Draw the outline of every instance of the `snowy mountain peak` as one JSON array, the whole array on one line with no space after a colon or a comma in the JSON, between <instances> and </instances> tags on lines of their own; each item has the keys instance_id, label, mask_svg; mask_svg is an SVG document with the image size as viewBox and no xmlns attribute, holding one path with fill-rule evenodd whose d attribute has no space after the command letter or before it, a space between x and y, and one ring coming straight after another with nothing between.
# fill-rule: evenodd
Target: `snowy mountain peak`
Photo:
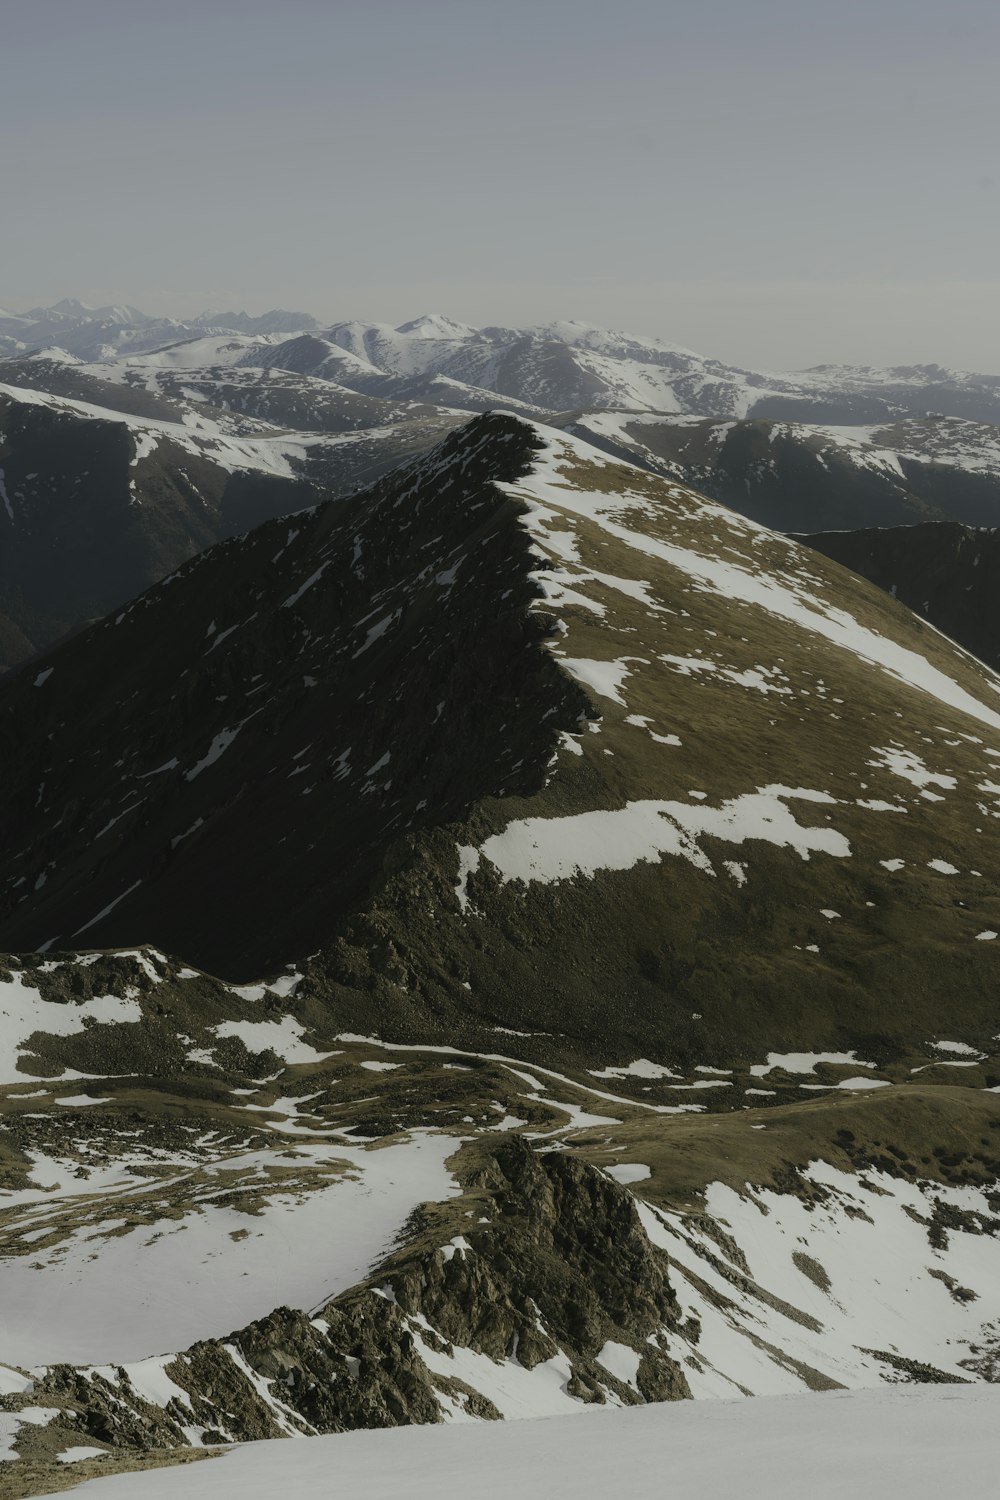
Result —
<instances>
[{"instance_id":1,"label":"snowy mountain peak","mask_svg":"<svg viewBox=\"0 0 1000 1500\"><path fill-rule=\"evenodd\" d=\"M477 330L467 325L459 323L440 314L433 313L422 315L415 319L397 326L396 332L421 338L436 339L462 339L476 336Z\"/></svg>"},{"instance_id":2,"label":"snowy mountain peak","mask_svg":"<svg viewBox=\"0 0 1000 1500\"><path fill-rule=\"evenodd\" d=\"M31 361L40 363L49 362L70 365L76 365L86 363L56 344L46 348L34 351L26 357Z\"/></svg>"}]
</instances>

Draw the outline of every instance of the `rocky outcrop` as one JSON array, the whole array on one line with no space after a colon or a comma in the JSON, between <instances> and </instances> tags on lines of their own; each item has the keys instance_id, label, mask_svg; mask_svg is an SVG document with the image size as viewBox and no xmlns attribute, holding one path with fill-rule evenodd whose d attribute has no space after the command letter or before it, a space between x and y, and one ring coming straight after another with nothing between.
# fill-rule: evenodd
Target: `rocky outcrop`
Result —
<instances>
[{"instance_id":1,"label":"rocky outcrop","mask_svg":"<svg viewBox=\"0 0 1000 1500\"><path fill-rule=\"evenodd\" d=\"M553 1368L563 1373L566 1397L585 1403L663 1401L691 1395L681 1367L666 1348L668 1337L681 1346L697 1344L698 1322L680 1316L666 1253L651 1243L641 1224L632 1194L583 1161L512 1138L489 1146L457 1203L428 1207L410 1226L410 1245L393 1254L371 1279L310 1314L282 1307L224 1339L202 1341L183 1353L122 1367L80 1368L55 1364L37 1379L30 1397L4 1397L9 1410L31 1403L59 1411L47 1429L28 1428L30 1444L81 1438L116 1448L147 1449L442 1421L455 1407L482 1420L502 1417L504 1366L551 1381ZM635 1382L624 1380L599 1363L608 1343L634 1351ZM462 1231L440 1243L445 1228Z\"/></svg>"}]
</instances>

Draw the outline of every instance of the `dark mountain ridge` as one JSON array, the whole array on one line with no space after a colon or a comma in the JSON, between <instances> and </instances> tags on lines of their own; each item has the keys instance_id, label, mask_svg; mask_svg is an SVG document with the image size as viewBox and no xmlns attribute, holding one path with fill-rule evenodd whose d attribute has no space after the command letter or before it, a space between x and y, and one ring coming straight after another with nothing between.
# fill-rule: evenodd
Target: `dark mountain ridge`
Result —
<instances>
[{"instance_id":1,"label":"dark mountain ridge","mask_svg":"<svg viewBox=\"0 0 1000 1500\"><path fill-rule=\"evenodd\" d=\"M588 701L534 645L543 622L525 608L536 592L516 506L490 484L497 468L515 477L532 452L529 429L492 418L354 501L331 502L214 550L55 653L40 672L22 673L2 696L8 879L2 930L8 947L61 946L78 936L114 945L136 930L214 971L250 978L322 944L337 913L359 901L392 849L428 820L462 819L479 797L533 789L558 728L574 728ZM49 828L42 834L33 802L40 782ZM34 724L31 755L16 747L27 721ZM93 748L64 755L68 724L74 741Z\"/></svg>"}]
</instances>

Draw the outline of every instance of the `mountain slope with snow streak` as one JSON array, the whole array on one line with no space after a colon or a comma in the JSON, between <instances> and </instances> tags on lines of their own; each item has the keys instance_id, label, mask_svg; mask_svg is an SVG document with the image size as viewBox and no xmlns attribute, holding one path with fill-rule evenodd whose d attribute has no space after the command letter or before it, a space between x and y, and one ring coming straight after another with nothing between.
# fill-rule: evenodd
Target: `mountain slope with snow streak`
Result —
<instances>
[{"instance_id":1,"label":"mountain slope with snow streak","mask_svg":"<svg viewBox=\"0 0 1000 1500\"><path fill-rule=\"evenodd\" d=\"M318 489L293 467L305 444L261 435L246 436L165 405L139 415L19 387L0 385L0 606L17 632L0 646L0 670L18 663L72 630L118 606L204 548L271 515L302 508L318 499Z\"/></svg>"},{"instance_id":2,"label":"mountain slope with snow streak","mask_svg":"<svg viewBox=\"0 0 1000 1500\"><path fill-rule=\"evenodd\" d=\"M122 761L112 766L98 749L85 776L94 862L86 877L74 851L81 832L55 820L49 831L64 848L35 892L53 894L68 874L71 909L57 903L42 920L53 929L30 939L23 927L15 941L58 945L85 931L93 941L129 890L155 919L171 910L179 924L173 946L208 965L252 967L292 956L328 933L331 913L362 893L391 841L444 816L463 814L479 791L533 783L544 775L545 750L518 754L517 744L548 746L553 732L542 720L550 705L572 725L587 700L532 644L542 626L525 609L533 594L528 540L516 523L516 506L496 493L489 477L496 450L525 440L516 424L495 430L487 424L367 493L267 527L208 555L64 649L82 653L61 679L80 698L72 711L118 737ZM241 929L252 910L261 916L259 952L244 934L234 950L219 917L216 860L234 866L223 900ZM21 700L45 709L33 682L54 683L44 667L10 685L7 722L16 738ZM446 749L456 721L482 745L478 755L453 766ZM274 880L283 869L301 895L285 913L272 915ZM78 774L66 760L67 783L52 765L48 788L61 800ZM487 624L479 639L460 646L463 625L477 609ZM530 710L514 737L500 733L516 702ZM477 700L472 687L487 670L495 683L493 698ZM32 848L41 851L32 815L15 817ZM109 664L96 675L108 687L94 697L93 645ZM11 887L11 911L28 916L17 874ZM319 817L339 828L333 843L314 836ZM131 865L152 856L167 884ZM62 717L58 685L47 705ZM232 797L233 774L244 791Z\"/></svg>"},{"instance_id":3,"label":"mountain slope with snow streak","mask_svg":"<svg viewBox=\"0 0 1000 1500\"><path fill-rule=\"evenodd\" d=\"M478 420L372 491L226 545L55 655L0 696L11 771L1 939L10 946L156 942L237 978L318 949L317 972L354 1030L370 1033L389 1015L401 1038L496 1024L555 1033L554 1056L612 1041L618 1060L777 1052L799 1046L800 993L808 987L813 1049L846 1052L862 1034L883 1054L927 1039L946 994L958 1039L982 1047L990 1037L998 875L989 828L999 811L1000 683L977 663L859 579L697 496L556 433L500 416ZM68 720L119 746L119 765L69 754L48 734ZM290 913L273 911L274 879L298 892ZM590 933L587 958L562 933ZM220 892L214 871L233 872Z\"/></svg>"},{"instance_id":4,"label":"mountain slope with snow streak","mask_svg":"<svg viewBox=\"0 0 1000 1500\"><path fill-rule=\"evenodd\" d=\"M830 427L802 422L738 421L632 412L589 412L573 419L567 430L607 451L689 485L761 523L792 533L848 530L873 526L894 527L949 519L972 525L993 525L1000 517L1000 429L983 424L942 418L905 419L878 427Z\"/></svg>"}]
</instances>

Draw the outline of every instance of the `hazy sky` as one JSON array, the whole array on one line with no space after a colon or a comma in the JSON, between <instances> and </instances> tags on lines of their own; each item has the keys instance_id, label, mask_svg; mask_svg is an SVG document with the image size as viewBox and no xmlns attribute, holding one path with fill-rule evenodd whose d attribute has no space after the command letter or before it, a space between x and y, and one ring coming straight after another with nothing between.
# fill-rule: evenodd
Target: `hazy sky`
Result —
<instances>
[{"instance_id":1,"label":"hazy sky","mask_svg":"<svg viewBox=\"0 0 1000 1500\"><path fill-rule=\"evenodd\" d=\"M19 308L73 294L91 302L126 300L154 312L188 314L209 307L301 307L329 320L350 317L397 322L432 309L469 322L524 323L568 316L666 338L730 360L785 368L828 360L934 361L1000 372L1000 5L990 0L412 0L3 0L0 4L0 305Z\"/></svg>"}]
</instances>

